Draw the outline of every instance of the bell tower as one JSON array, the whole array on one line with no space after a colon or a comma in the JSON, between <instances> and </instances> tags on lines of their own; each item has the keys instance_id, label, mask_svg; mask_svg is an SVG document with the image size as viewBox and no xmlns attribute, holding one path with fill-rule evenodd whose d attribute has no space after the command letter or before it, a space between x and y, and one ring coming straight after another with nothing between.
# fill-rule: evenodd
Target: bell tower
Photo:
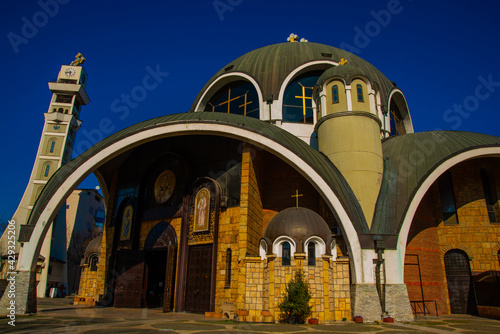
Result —
<instances>
[{"instance_id":1,"label":"bell tower","mask_svg":"<svg viewBox=\"0 0 500 334\"><path fill-rule=\"evenodd\" d=\"M53 94L48 109L44 114L44 124L37 153L27 187L16 211L12 218L16 224L16 231L20 231L18 226L26 224L34 204L46 183L57 169L70 160L72 153L77 130L80 128L81 122L79 118L82 106L87 105L90 101L86 91L87 75L82 66L85 58L79 53L71 64L62 66L55 82L48 82L49 88ZM19 244L16 242L16 252L19 252ZM50 238L52 227L46 236ZM1 243L5 243L5 233Z\"/></svg>"}]
</instances>

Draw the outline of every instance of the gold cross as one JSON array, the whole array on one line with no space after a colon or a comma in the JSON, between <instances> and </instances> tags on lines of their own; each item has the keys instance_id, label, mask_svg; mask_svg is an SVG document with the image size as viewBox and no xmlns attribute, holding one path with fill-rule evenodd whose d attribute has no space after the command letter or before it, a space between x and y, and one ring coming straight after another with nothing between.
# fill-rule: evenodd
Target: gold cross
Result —
<instances>
[{"instance_id":1,"label":"gold cross","mask_svg":"<svg viewBox=\"0 0 500 334\"><path fill-rule=\"evenodd\" d=\"M218 106L220 106L227 103L228 105L227 113L230 113L230 102L239 98L241 96L234 97L236 98L231 99L231 88L229 88L228 95L228 100L219 104Z\"/></svg>"},{"instance_id":2,"label":"gold cross","mask_svg":"<svg viewBox=\"0 0 500 334\"><path fill-rule=\"evenodd\" d=\"M69 65L74 66L78 66L84 63L86 59L85 59L81 53L78 53L75 58L75 60Z\"/></svg>"},{"instance_id":3,"label":"gold cross","mask_svg":"<svg viewBox=\"0 0 500 334\"><path fill-rule=\"evenodd\" d=\"M306 110L306 99L311 99L312 101L312 97L310 97L306 96L305 91L306 88L311 89L313 89L313 87L307 87L303 86L300 82L298 82L302 87L302 96L295 96L295 98L301 98L302 100L303 108L303 112L304 120L305 122Z\"/></svg>"},{"instance_id":4,"label":"gold cross","mask_svg":"<svg viewBox=\"0 0 500 334\"><path fill-rule=\"evenodd\" d=\"M348 61L343 58L342 58L339 63L339 65L345 65Z\"/></svg>"},{"instance_id":5,"label":"gold cross","mask_svg":"<svg viewBox=\"0 0 500 334\"><path fill-rule=\"evenodd\" d=\"M298 194L298 190L296 190L296 194L291 196L291 197L295 197L296 199L296 207L298 207L298 197L302 197L304 195L302 194Z\"/></svg>"},{"instance_id":6,"label":"gold cross","mask_svg":"<svg viewBox=\"0 0 500 334\"><path fill-rule=\"evenodd\" d=\"M246 106L249 104L250 104L254 101L251 101L247 102L247 94L248 92L244 94L244 102L243 104L239 106L239 108L244 107L244 116L246 116L247 108Z\"/></svg>"}]
</instances>

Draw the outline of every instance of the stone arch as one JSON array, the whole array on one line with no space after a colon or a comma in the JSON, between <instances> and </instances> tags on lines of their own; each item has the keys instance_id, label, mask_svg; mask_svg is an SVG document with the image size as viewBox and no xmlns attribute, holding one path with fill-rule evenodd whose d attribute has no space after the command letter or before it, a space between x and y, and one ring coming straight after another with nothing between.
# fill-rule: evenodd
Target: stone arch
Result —
<instances>
[{"instance_id":1,"label":"stone arch","mask_svg":"<svg viewBox=\"0 0 500 334\"><path fill-rule=\"evenodd\" d=\"M407 207L399 233L398 240L398 248L402 253L400 254L405 254L406 246L411 225L417 209L425 195L440 176L453 167L464 161L475 158L497 156L495 157L500 157L500 147L486 147L482 148L475 148L456 155L448 159L444 160L431 171L421 183L420 186L409 201Z\"/></svg>"},{"instance_id":2,"label":"stone arch","mask_svg":"<svg viewBox=\"0 0 500 334\"><path fill-rule=\"evenodd\" d=\"M63 177L57 176L53 178L58 187L48 186L45 191L51 192L51 196L40 202L32 215L28 224L34 225L30 241L24 245L18 263L18 270L23 271L28 271L35 268L36 262L36 256L39 252L46 232L56 214L56 210L84 178L115 157L147 142L163 138L195 134L207 134L232 138L243 141L267 150L289 164L307 179L318 191L325 200L330 209L337 214L349 247L351 258L351 266L353 283L362 280L362 274L361 248L356 229L362 228L354 225L347 210L343 205L339 196L324 179L318 171L286 146L266 134L266 129L262 128L260 133L247 128L226 122L213 123L200 121L170 122L162 122L154 120L153 126L146 126L142 129L133 131L118 139L112 137L107 140L96 149L92 148L80 157L67 164L64 169L67 174Z\"/></svg>"}]
</instances>

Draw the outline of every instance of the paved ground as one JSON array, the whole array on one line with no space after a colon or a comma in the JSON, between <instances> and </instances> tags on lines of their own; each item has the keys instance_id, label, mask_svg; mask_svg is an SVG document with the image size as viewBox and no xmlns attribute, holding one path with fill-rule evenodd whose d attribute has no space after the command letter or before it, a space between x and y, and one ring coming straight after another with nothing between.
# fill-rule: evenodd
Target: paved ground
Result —
<instances>
[{"instance_id":1,"label":"paved ground","mask_svg":"<svg viewBox=\"0 0 500 334\"><path fill-rule=\"evenodd\" d=\"M351 322L328 325L296 325L274 324L253 324L211 319L197 314L162 313L160 309L123 309L77 306L70 305L70 299L39 299L38 306L38 314L30 316L16 316L15 326L9 326L9 319L0 319L0 333L69 333L73 334L82 333L88 334L93 333L177 333L182 334L195 333L199 334L210 333L238 333L243 334L262 333L289 333L293 334L308 333L385 333L439 333L444 334L452 332L459 333L500 333L500 321L469 316L418 317L415 322L388 324L383 323L357 324Z\"/></svg>"}]
</instances>

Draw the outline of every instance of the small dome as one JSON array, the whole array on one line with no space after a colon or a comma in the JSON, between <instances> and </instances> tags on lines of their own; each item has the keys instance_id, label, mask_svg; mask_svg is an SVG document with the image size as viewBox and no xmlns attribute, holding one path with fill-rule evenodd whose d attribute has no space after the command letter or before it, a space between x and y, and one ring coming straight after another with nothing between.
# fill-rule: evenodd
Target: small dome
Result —
<instances>
[{"instance_id":1,"label":"small dome","mask_svg":"<svg viewBox=\"0 0 500 334\"><path fill-rule=\"evenodd\" d=\"M86 259L93 254L98 254L99 256L101 252L102 240L102 235L99 236L91 240L87 246L84 252L84 258Z\"/></svg>"},{"instance_id":2,"label":"small dome","mask_svg":"<svg viewBox=\"0 0 500 334\"><path fill-rule=\"evenodd\" d=\"M318 214L310 209L299 207L292 207L279 212L271 221L268 225L264 234L264 239L268 239L272 244L279 236L287 236L293 239L297 244L297 252L301 253L304 252L304 247L303 243L309 238L313 236L319 237L325 242L326 250L326 254L331 254L330 245L332 240L331 236L331 232L325 220Z\"/></svg>"}]
</instances>

